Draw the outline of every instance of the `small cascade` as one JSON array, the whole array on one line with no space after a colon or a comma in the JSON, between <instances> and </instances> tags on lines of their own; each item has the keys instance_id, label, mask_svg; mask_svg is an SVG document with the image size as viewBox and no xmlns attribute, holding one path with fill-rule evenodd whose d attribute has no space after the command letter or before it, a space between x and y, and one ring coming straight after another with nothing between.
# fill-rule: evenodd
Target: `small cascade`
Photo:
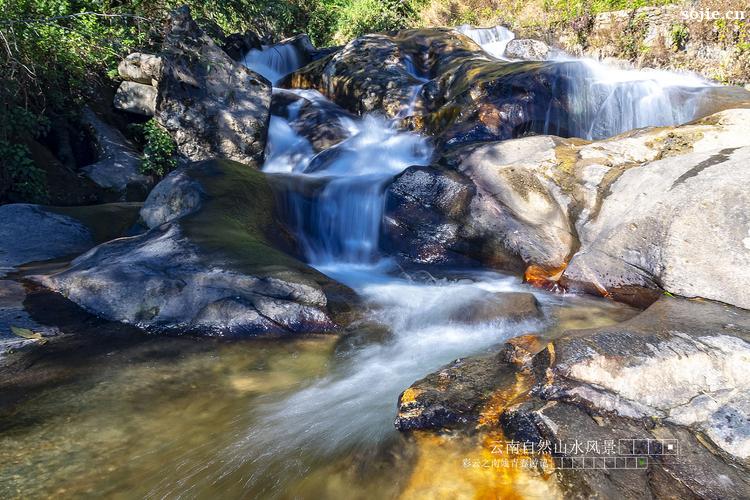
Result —
<instances>
[{"instance_id":1,"label":"small cascade","mask_svg":"<svg viewBox=\"0 0 750 500\"><path fill-rule=\"evenodd\" d=\"M580 137L591 141L614 136L627 131L644 127L677 125L691 121L699 115L710 90L717 86L695 75L664 71L619 69L591 59L578 59L559 54L549 62L554 78L546 117L534 117L539 123L531 127L535 133ZM476 41L489 55L502 60L508 60L503 56L507 43L515 37L511 31L501 26L493 28L476 28L463 24L455 29Z\"/></svg>"},{"instance_id":2,"label":"small cascade","mask_svg":"<svg viewBox=\"0 0 750 500\"><path fill-rule=\"evenodd\" d=\"M498 59L507 60L504 56L505 50L508 43L515 38L515 34L508 29L502 26L498 26L487 28L479 28L464 24L455 28L456 31L465 35L470 38L484 49L489 54Z\"/></svg>"},{"instance_id":3,"label":"small cascade","mask_svg":"<svg viewBox=\"0 0 750 500\"><path fill-rule=\"evenodd\" d=\"M557 135L563 134L593 140L607 138L630 130L652 126L666 126L684 123L696 118L706 97L706 90L714 87L710 83L695 76L661 71L616 69L590 59L557 61L559 78L552 93L567 101L566 116L555 116L551 104L546 118L543 133Z\"/></svg>"},{"instance_id":4,"label":"small cascade","mask_svg":"<svg viewBox=\"0 0 750 500\"><path fill-rule=\"evenodd\" d=\"M316 265L325 265L333 262L350 263L370 263L376 261L381 221L384 208L384 188L392 177L412 165L426 165L432 152L424 138L412 133L398 131L384 118L369 116L362 120L348 124L352 136L340 143L316 155L305 138L293 131L286 120L280 117L273 117L269 137L266 163L263 170L270 173L287 173L287 185L294 187L285 194L286 214L290 225L295 228L308 261Z\"/></svg>"},{"instance_id":5,"label":"small cascade","mask_svg":"<svg viewBox=\"0 0 750 500\"><path fill-rule=\"evenodd\" d=\"M265 47L261 50L254 49L249 51L245 56L243 60L243 64L253 71L262 75L275 85L279 81L288 74L298 69L304 65L304 59L294 45L287 43L282 43Z\"/></svg>"}]
</instances>

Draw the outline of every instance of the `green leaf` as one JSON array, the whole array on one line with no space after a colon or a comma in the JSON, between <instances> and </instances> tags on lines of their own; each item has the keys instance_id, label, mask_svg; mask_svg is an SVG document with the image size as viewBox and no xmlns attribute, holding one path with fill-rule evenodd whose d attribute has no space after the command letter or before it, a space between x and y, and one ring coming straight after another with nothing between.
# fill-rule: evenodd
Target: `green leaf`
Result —
<instances>
[{"instance_id":1,"label":"green leaf","mask_svg":"<svg viewBox=\"0 0 750 500\"><path fill-rule=\"evenodd\" d=\"M15 335L19 337L31 340L35 340L41 343L45 343L46 339L39 333L26 328L10 326L11 332Z\"/></svg>"}]
</instances>

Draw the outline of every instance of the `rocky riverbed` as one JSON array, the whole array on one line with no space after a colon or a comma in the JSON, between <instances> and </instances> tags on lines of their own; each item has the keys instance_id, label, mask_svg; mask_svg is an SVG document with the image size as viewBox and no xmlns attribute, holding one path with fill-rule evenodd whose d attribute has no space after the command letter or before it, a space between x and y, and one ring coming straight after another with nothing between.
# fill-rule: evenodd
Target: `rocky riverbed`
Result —
<instances>
[{"instance_id":1,"label":"rocky riverbed","mask_svg":"<svg viewBox=\"0 0 750 500\"><path fill-rule=\"evenodd\" d=\"M167 22L160 51L130 54L118 67L122 82L113 103L123 121L149 115L176 142L178 168L162 178L140 174L142 155L115 123L89 106L84 113L98 155L79 172L101 205L63 207L11 203L0 208L0 445L9 456L0 470L0 496L165 495L301 496L462 497L744 498L750 495L750 410L747 375L750 371L750 201L745 187L750 181L749 92L687 75L608 68L499 28L437 28L365 35L339 48L315 49L304 34L268 47L249 34L235 34L222 45L203 32L183 6Z\"/></svg>"}]
</instances>

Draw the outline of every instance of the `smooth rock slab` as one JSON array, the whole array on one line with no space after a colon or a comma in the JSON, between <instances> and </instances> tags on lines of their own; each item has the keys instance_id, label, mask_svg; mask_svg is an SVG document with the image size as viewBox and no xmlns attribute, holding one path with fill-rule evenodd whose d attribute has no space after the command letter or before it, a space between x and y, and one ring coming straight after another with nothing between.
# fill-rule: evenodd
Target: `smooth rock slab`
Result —
<instances>
[{"instance_id":1,"label":"smooth rock slab","mask_svg":"<svg viewBox=\"0 0 750 500\"><path fill-rule=\"evenodd\" d=\"M681 425L700 429L727 453L740 459L750 458L750 397L750 312L719 303L663 297L644 312L628 321L608 327L571 332L538 355L534 363L541 367L549 363L551 368L544 392L548 398L583 401L597 410L635 419L658 418Z\"/></svg>"},{"instance_id":2,"label":"smooth rock slab","mask_svg":"<svg viewBox=\"0 0 750 500\"><path fill-rule=\"evenodd\" d=\"M88 228L77 219L52 212L40 205L24 204L8 204L0 206L0 273L13 267L30 262L48 260L81 253L94 246L93 236Z\"/></svg>"}]
</instances>

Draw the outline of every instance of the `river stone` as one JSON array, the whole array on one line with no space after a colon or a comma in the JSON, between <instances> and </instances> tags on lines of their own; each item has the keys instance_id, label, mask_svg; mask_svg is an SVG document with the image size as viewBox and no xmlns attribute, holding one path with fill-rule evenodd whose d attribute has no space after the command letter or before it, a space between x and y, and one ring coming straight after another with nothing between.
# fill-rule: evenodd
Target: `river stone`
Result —
<instances>
[{"instance_id":1,"label":"river stone","mask_svg":"<svg viewBox=\"0 0 750 500\"><path fill-rule=\"evenodd\" d=\"M538 302L533 294L521 292L496 292L474 301L466 307L457 312L452 316L450 320L469 323L482 323L500 321L507 321L514 322L537 318L541 317L542 313Z\"/></svg>"},{"instance_id":2,"label":"river stone","mask_svg":"<svg viewBox=\"0 0 750 500\"><path fill-rule=\"evenodd\" d=\"M200 208L201 202L204 195L202 186L187 173L185 169L177 169L172 172L159 183L149 194L140 212L140 216L150 229L192 213Z\"/></svg>"},{"instance_id":3,"label":"river stone","mask_svg":"<svg viewBox=\"0 0 750 500\"><path fill-rule=\"evenodd\" d=\"M538 355L534 362L542 366L550 365L543 392L547 398L582 401L589 407L634 419L656 418L679 425L701 430L718 447L731 456L744 461L750 457L750 380L746 375L750 370L750 312L720 303L663 297L641 314L627 321L609 327L571 332Z\"/></svg>"},{"instance_id":4,"label":"river stone","mask_svg":"<svg viewBox=\"0 0 750 500\"><path fill-rule=\"evenodd\" d=\"M287 245L282 236L287 231L279 224L274 207L274 195L263 174L242 164L228 161L208 161L189 165L179 173L170 175L151 200L146 215L152 224L163 222L144 234L114 240L94 248L74 261L69 269L56 274L34 278L49 288L59 292L88 311L109 320L132 324L151 332L170 332L229 337L268 333L280 334L333 331L349 320L351 306L357 299L353 292L279 250ZM155 206L159 200L168 205L180 199L181 189L194 183L200 184L201 202L189 212L179 203L161 210Z\"/></svg>"},{"instance_id":5,"label":"river stone","mask_svg":"<svg viewBox=\"0 0 750 500\"><path fill-rule=\"evenodd\" d=\"M511 59L534 60L545 60L549 58L550 53L550 49L545 43L538 40L528 39L512 39L506 46L504 56Z\"/></svg>"},{"instance_id":6,"label":"river stone","mask_svg":"<svg viewBox=\"0 0 750 500\"><path fill-rule=\"evenodd\" d=\"M394 424L399 431L423 430L427 429L436 430L452 429L466 427L476 424L482 407L489 400L496 388L511 383L514 378L514 369L494 356L484 356L457 360L413 384L398 397L398 411Z\"/></svg>"},{"instance_id":7,"label":"river stone","mask_svg":"<svg viewBox=\"0 0 750 500\"><path fill-rule=\"evenodd\" d=\"M183 6L172 13L162 52L163 70L159 83L155 118L174 138L180 153L191 160L203 160L213 158L225 158L258 167L262 164L270 115L271 85L266 79L233 60L204 33L191 18L189 7Z\"/></svg>"},{"instance_id":8,"label":"river stone","mask_svg":"<svg viewBox=\"0 0 750 500\"><path fill-rule=\"evenodd\" d=\"M158 55L136 52L128 55L118 64L118 74L123 80L152 86L156 86L161 77L162 67L162 60Z\"/></svg>"},{"instance_id":9,"label":"river stone","mask_svg":"<svg viewBox=\"0 0 750 500\"><path fill-rule=\"evenodd\" d=\"M148 84L127 81L123 81L119 86L116 92L113 103L115 108L125 111L146 116L153 116L155 112L157 95L156 88Z\"/></svg>"},{"instance_id":10,"label":"river stone","mask_svg":"<svg viewBox=\"0 0 750 500\"><path fill-rule=\"evenodd\" d=\"M597 215L578 226L581 247L562 275L569 284L589 283L598 289L609 291L632 287L650 289L661 288L677 295L712 299L750 309L750 293L747 288L750 274L750 195L745 188L750 182L750 146L666 158L627 170L610 187Z\"/></svg>"},{"instance_id":11,"label":"river stone","mask_svg":"<svg viewBox=\"0 0 750 500\"><path fill-rule=\"evenodd\" d=\"M40 205L24 204L9 204L0 206L0 272L30 262L48 260L81 253L94 246L93 236L88 228L77 219L56 213Z\"/></svg>"},{"instance_id":12,"label":"river stone","mask_svg":"<svg viewBox=\"0 0 750 500\"><path fill-rule=\"evenodd\" d=\"M82 168L83 172L98 185L119 193L121 199L127 199L128 201L143 200L153 183L152 179L140 173L141 159L134 146L124 137L120 131L101 120L95 113L88 108L84 108L82 115L82 121L92 132L96 140L98 155L96 162Z\"/></svg>"},{"instance_id":13,"label":"river stone","mask_svg":"<svg viewBox=\"0 0 750 500\"><path fill-rule=\"evenodd\" d=\"M295 117L290 121L290 125L293 130L310 142L315 152L320 152L332 147L351 136L355 117L338 106L323 100L317 100L313 101L305 99L302 103Z\"/></svg>"},{"instance_id":14,"label":"river stone","mask_svg":"<svg viewBox=\"0 0 750 500\"><path fill-rule=\"evenodd\" d=\"M463 217L468 213L468 204L473 194L473 187L470 181L463 176L452 171L435 166L428 167L414 166L399 174L387 190L383 226L383 246L390 253L395 253L403 263L458 265L471 264L475 249L479 246L462 238L461 230Z\"/></svg>"}]
</instances>

